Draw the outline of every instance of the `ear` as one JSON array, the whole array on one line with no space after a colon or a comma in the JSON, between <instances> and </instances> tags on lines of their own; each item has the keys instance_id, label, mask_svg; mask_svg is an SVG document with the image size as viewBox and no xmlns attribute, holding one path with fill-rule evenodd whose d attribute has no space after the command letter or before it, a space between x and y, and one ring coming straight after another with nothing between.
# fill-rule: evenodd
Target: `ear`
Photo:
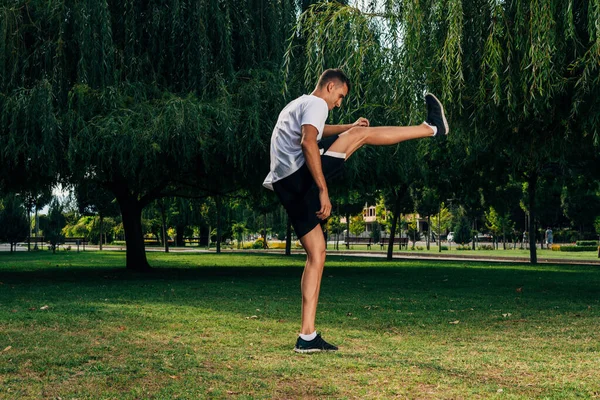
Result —
<instances>
[{"instance_id":1,"label":"ear","mask_svg":"<svg viewBox=\"0 0 600 400\"><path fill-rule=\"evenodd\" d=\"M335 82L333 81L331 81L327 83L327 91L329 92L333 92L333 91L335 87Z\"/></svg>"}]
</instances>

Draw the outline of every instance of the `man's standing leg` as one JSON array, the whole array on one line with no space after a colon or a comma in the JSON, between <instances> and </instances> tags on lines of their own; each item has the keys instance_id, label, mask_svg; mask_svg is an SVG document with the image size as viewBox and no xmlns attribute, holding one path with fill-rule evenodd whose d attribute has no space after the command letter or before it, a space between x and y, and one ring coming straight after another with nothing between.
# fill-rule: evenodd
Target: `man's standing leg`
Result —
<instances>
[{"instance_id":1,"label":"man's standing leg","mask_svg":"<svg viewBox=\"0 0 600 400\"><path fill-rule=\"evenodd\" d=\"M316 333L315 326L316 313L321 283L326 255L326 251L322 227L318 225L308 233L299 239L307 254L307 259L301 282L302 304L302 311L301 334L296 344L295 351L301 353L306 353L322 351L334 351L338 348L326 342Z\"/></svg>"},{"instance_id":2,"label":"man's standing leg","mask_svg":"<svg viewBox=\"0 0 600 400\"><path fill-rule=\"evenodd\" d=\"M301 334L309 335L315 332L315 320L321 281L326 255L323 233L320 225L317 225L314 229L300 239L301 243L307 254L307 259L301 282L302 300L302 321Z\"/></svg>"}]
</instances>

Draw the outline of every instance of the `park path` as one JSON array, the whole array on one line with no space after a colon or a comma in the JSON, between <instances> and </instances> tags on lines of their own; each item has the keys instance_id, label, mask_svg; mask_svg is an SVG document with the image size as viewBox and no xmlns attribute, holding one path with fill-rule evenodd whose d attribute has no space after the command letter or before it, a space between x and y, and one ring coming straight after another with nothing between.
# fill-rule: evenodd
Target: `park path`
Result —
<instances>
[{"instance_id":1,"label":"park path","mask_svg":"<svg viewBox=\"0 0 600 400\"><path fill-rule=\"evenodd\" d=\"M393 257L395 259L443 260L450 261L479 261L499 263L529 263L529 257L508 257L476 255L453 255L429 253L403 252L394 252ZM538 251L538 263L549 264L595 265L600 265L600 259L596 260L585 260L550 258L546 258ZM386 258L387 252L370 252L335 250L328 250L327 255L359 257ZM286 250L280 249L258 250L244 250L222 249L223 253L272 254L284 254ZM181 248L171 247L169 251L175 253L215 253L214 249L208 250L201 248ZM104 249L111 251L125 251L125 246L105 246ZM145 251L152 252L164 252L163 248L155 248L147 247ZM305 254L303 250L298 249L294 249L291 254ZM98 250L97 246L86 246L86 249L93 250Z\"/></svg>"},{"instance_id":2,"label":"park path","mask_svg":"<svg viewBox=\"0 0 600 400\"><path fill-rule=\"evenodd\" d=\"M395 259L465 261L479 261L499 263L529 263L529 257L514 257L488 256L477 254L469 254L451 255L445 254L409 252L394 252L393 257ZM596 260L562 259L560 258L547 258L543 256L543 252L538 252L538 263L553 264L594 265L600 265L600 259ZM387 258L387 252L362 251L328 250L328 255L358 257ZM222 253L273 254L283 254L286 252L282 249L256 250L242 250L222 249ZM205 248L189 247L183 248L171 247L169 251L175 253L215 253L215 249L207 250ZM125 246L104 246L104 250L109 251L125 251ZM152 252L162 252L165 250L161 247L147 247L145 251ZM90 245L86 245L85 250L98 251L98 246ZM291 254L305 254L303 250L298 249L294 249ZM0 245L0 251L10 251L8 246ZM20 246L15 250L20 251L27 251L26 247ZM72 245L71 251L76 251Z\"/></svg>"}]
</instances>

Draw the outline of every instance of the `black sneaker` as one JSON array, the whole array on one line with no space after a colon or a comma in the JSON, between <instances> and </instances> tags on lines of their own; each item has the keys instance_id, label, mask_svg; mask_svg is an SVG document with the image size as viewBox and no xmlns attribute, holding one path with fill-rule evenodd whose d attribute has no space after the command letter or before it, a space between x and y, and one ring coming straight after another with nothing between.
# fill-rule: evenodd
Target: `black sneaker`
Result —
<instances>
[{"instance_id":1,"label":"black sneaker","mask_svg":"<svg viewBox=\"0 0 600 400\"><path fill-rule=\"evenodd\" d=\"M310 341L303 340L302 338L298 337L296 345L294 351L298 353L308 353L328 351L337 351L338 347L330 344L323 340L320 334L317 334L316 338Z\"/></svg>"},{"instance_id":2,"label":"black sneaker","mask_svg":"<svg viewBox=\"0 0 600 400\"><path fill-rule=\"evenodd\" d=\"M427 107L427 117L425 122L429 125L437 127L437 131L436 136L441 137L448 135L449 131L448 123L444 114L444 110L442 104L432 93L428 93L425 95L425 99Z\"/></svg>"}]
</instances>

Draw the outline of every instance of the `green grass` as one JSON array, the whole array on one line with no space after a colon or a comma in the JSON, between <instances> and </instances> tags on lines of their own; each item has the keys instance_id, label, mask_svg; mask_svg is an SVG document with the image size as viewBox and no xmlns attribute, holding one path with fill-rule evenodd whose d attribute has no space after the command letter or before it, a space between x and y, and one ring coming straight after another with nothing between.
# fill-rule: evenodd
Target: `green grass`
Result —
<instances>
[{"instance_id":1,"label":"green grass","mask_svg":"<svg viewBox=\"0 0 600 400\"><path fill-rule=\"evenodd\" d=\"M390 263L378 259L330 256L324 274L317 323L325 338L341 347L337 354L297 355L291 351L299 326L299 286L303 256L228 254L147 254L155 270L147 275L124 270L124 253L61 253L56 255L41 253L0 254L0 398L124 399L221 398L251 399L342 398L547 398L551 399L600 397L600 334L600 268L592 266L497 264L468 262L396 261Z\"/></svg>"},{"instance_id":2,"label":"green grass","mask_svg":"<svg viewBox=\"0 0 600 400\"><path fill-rule=\"evenodd\" d=\"M441 254L448 256L488 257L529 258L530 254L528 249L518 249L507 248L505 251L500 243L499 250L456 250L457 245L453 244L448 250L442 250ZM566 252L554 251L547 249L541 249L537 248L537 255L539 260L550 260L554 259L583 261L587 260L592 261L600 261L597 251L581 252ZM399 251L395 245L394 254L410 255L413 254L426 254L430 253L436 255L440 254L437 245L432 245L429 251L425 248L421 250L409 250L405 250ZM387 250L381 250L380 245L373 245L368 250L366 245L352 245L349 251L354 252L369 252L377 253L381 252L386 253ZM345 247L343 243L340 243L340 251L348 251ZM330 243L327 248L334 251L334 246ZM489 243L484 244L489 245Z\"/></svg>"}]
</instances>

